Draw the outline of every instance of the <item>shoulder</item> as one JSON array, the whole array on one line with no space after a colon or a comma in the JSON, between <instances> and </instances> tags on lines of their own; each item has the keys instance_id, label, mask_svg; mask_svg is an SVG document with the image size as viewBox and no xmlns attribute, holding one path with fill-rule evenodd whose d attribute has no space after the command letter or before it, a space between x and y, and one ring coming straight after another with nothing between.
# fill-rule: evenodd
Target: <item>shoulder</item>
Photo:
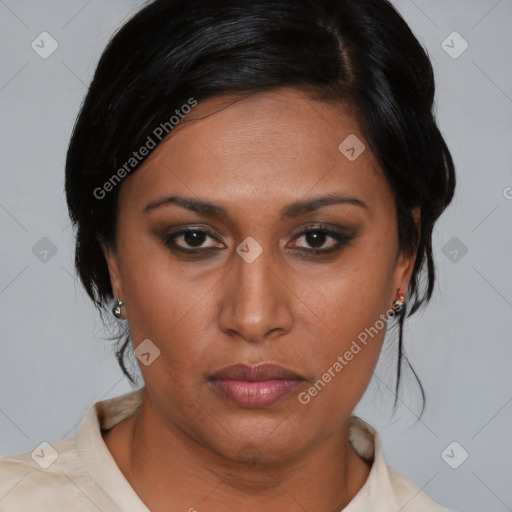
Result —
<instances>
[{"instance_id":1,"label":"shoulder","mask_svg":"<svg viewBox=\"0 0 512 512\"><path fill-rule=\"evenodd\" d=\"M397 503L401 512L455 512L443 507L435 502L430 498L410 479L389 466L388 467L389 475L394 491Z\"/></svg>"},{"instance_id":2,"label":"shoulder","mask_svg":"<svg viewBox=\"0 0 512 512\"><path fill-rule=\"evenodd\" d=\"M0 512L23 512L35 510L42 512L90 512L121 512L122 508L118 504L119 500L131 504L135 501L140 510L144 509L118 469L102 439L101 430L109 428L136 411L141 406L144 387L120 396L96 402L87 409L77 430L73 435L49 444L44 442L33 449L11 455L0 457Z\"/></svg>"},{"instance_id":3,"label":"shoulder","mask_svg":"<svg viewBox=\"0 0 512 512\"><path fill-rule=\"evenodd\" d=\"M98 510L89 497L90 482L88 475L80 466L79 459L75 450L73 436L51 444L45 443L35 449L11 455L0 457L0 512L25 512L29 510L51 511L55 512L67 510L81 511Z\"/></svg>"},{"instance_id":4,"label":"shoulder","mask_svg":"<svg viewBox=\"0 0 512 512\"><path fill-rule=\"evenodd\" d=\"M385 459L382 446L382 441L376 429L357 416L352 416L349 431L349 441L362 459L372 462L371 470L367 480L360 492L355 498L352 511L367 509L371 510L376 509L387 512L453 512L436 503L421 489L413 481L390 466Z\"/></svg>"},{"instance_id":5,"label":"shoulder","mask_svg":"<svg viewBox=\"0 0 512 512\"><path fill-rule=\"evenodd\" d=\"M42 443L37 447L33 449L11 455L0 457L0 483L2 490L6 482L15 480L18 481L26 475L40 475L40 478L44 478L53 479L60 476L64 467L69 464L69 460L73 457L74 447L73 438L69 437L52 444L46 443Z\"/></svg>"}]
</instances>

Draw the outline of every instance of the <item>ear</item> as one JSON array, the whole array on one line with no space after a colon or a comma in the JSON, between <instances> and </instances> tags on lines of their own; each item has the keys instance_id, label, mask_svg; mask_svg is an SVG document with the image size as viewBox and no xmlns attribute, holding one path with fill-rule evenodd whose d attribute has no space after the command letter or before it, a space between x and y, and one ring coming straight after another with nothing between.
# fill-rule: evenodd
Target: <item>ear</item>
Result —
<instances>
[{"instance_id":1,"label":"ear","mask_svg":"<svg viewBox=\"0 0 512 512\"><path fill-rule=\"evenodd\" d=\"M396 299L396 292L399 288L401 294L406 297L408 287L414 267L417 254L417 245L412 254L405 254L404 252L400 252L395 270L393 282L393 288L391 291L391 303ZM418 241L421 233L420 224L421 213L420 207L415 207L411 213L415 223L418 235Z\"/></svg>"},{"instance_id":2,"label":"ear","mask_svg":"<svg viewBox=\"0 0 512 512\"><path fill-rule=\"evenodd\" d=\"M122 281L120 271L120 267L119 262L115 248L110 244L103 240L100 241L101 248L106 260L110 277L110 280L114 296L122 299L124 295L122 287Z\"/></svg>"}]
</instances>

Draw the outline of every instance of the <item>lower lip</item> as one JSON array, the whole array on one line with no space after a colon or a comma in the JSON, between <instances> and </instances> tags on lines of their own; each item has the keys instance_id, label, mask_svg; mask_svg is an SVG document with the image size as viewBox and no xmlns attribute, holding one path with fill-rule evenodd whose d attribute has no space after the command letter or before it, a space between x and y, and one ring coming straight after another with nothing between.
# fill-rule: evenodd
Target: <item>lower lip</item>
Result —
<instances>
[{"instance_id":1,"label":"lower lip","mask_svg":"<svg viewBox=\"0 0 512 512\"><path fill-rule=\"evenodd\" d=\"M242 407L255 408L269 406L293 392L303 381L294 379L273 379L265 381L254 382L226 379L218 379L213 381L214 386L224 394L229 399L236 404Z\"/></svg>"}]
</instances>

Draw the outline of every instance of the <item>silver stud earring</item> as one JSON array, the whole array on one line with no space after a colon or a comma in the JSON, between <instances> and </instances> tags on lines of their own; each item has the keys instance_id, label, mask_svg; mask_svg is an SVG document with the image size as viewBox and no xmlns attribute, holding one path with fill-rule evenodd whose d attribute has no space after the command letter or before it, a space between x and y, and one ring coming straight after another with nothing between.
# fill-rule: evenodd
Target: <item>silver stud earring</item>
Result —
<instances>
[{"instance_id":1,"label":"silver stud earring","mask_svg":"<svg viewBox=\"0 0 512 512\"><path fill-rule=\"evenodd\" d=\"M398 299L395 300L392 306L395 311L396 312L400 311L403 307L405 303L405 299L404 295L400 294ZM397 294L398 292L400 290L397 290Z\"/></svg>"},{"instance_id":2,"label":"silver stud earring","mask_svg":"<svg viewBox=\"0 0 512 512\"><path fill-rule=\"evenodd\" d=\"M113 308L112 312L115 317L119 319L121 319L122 318L121 309L124 303L123 302L123 301L117 298L115 306Z\"/></svg>"}]
</instances>

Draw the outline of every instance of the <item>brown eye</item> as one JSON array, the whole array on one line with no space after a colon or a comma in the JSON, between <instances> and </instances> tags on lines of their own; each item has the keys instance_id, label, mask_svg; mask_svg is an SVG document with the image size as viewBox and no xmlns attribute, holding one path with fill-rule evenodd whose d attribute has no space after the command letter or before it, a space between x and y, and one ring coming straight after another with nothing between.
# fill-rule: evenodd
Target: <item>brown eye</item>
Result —
<instances>
[{"instance_id":1,"label":"brown eye","mask_svg":"<svg viewBox=\"0 0 512 512\"><path fill-rule=\"evenodd\" d=\"M188 231L181 236L183 236L183 240L186 244L195 248L200 247L205 241L207 237L206 233L202 231Z\"/></svg>"},{"instance_id":2,"label":"brown eye","mask_svg":"<svg viewBox=\"0 0 512 512\"><path fill-rule=\"evenodd\" d=\"M320 226L306 229L297 235L294 240L304 239L306 246L299 246L295 241L292 246L302 251L320 254L325 254L334 252L340 249L345 245L349 245L355 237L352 235L348 235L329 229ZM330 238L334 242L330 242L325 249L323 248Z\"/></svg>"},{"instance_id":3,"label":"brown eye","mask_svg":"<svg viewBox=\"0 0 512 512\"><path fill-rule=\"evenodd\" d=\"M166 236L165 239L165 243L170 247L174 249L186 251L188 250L193 251L204 249L205 251L211 249L218 248L218 245L214 245L204 246L205 242L210 238L214 239L207 230L200 229L195 228L191 229L182 230ZM180 238L183 243L176 243Z\"/></svg>"},{"instance_id":4,"label":"brown eye","mask_svg":"<svg viewBox=\"0 0 512 512\"><path fill-rule=\"evenodd\" d=\"M310 230L306 232L301 235L309 246L314 249L318 249L322 247L326 242L329 238L333 238L328 235L325 231L316 229L314 230Z\"/></svg>"}]
</instances>

